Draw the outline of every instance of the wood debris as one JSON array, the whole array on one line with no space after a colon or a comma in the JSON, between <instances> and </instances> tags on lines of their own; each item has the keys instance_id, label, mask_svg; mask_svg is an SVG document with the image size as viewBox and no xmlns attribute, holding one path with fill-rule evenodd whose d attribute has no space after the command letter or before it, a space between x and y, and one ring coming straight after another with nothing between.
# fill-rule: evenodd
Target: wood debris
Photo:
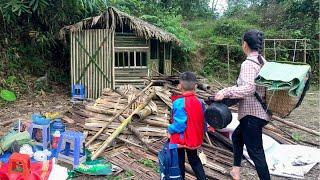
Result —
<instances>
[{"instance_id":1,"label":"wood debris","mask_svg":"<svg viewBox=\"0 0 320 180\"><path fill-rule=\"evenodd\" d=\"M147 157L157 164L157 154L166 139L166 128L168 127L172 103L170 98L173 91L179 92L171 83L164 86L147 86L146 90L141 91L129 85L123 86L118 89L121 93L127 95L125 97L109 89L104 90L101 97L93 102L75 106L66 116L69 121L72 119L77 125L78 129L87 135L86 142L87 147L93 151L93 159L99 156L103 156L113 163L125 169L132 169L135 178L140 179L144 179L159 178L159 173L149 171L151 170L142 166L137 157ZM229 176L228 171L232 164L231 153L218 148L214 149L208 144L207 147L203 147L202 150L207 156L208 161L205 166L207 176L213 179L225 179ZM195 179L192 175L192 169L188 164L186 167L188 179ZM133 151L143 153L138 156L129 157L128 153ZM198 89L200 96L209 96L208 92Z\"/></svg>"},{"instance_id":2,"label":"wood debris","mask_svg":"<svg viewBox=\"0 0 320 180\"><path fill-rule=\"evenodd\" d=\"M93 151L94 157L103 156L113 163L121 167L126 170L131 170L135 179L158 179L160 174L150 167L145 167L141 161L146 158L157 165L157 154L166 140L166 128L168 127L172 103L170 98L172 94L178 94L180 93L176 86L178 82L178 78L174 76L169 77L159 76L150 80L151 83L142 90L137 89L130 85L121 86L118 90L118 93L109 89L104 90L101 97L92 102L74 106L70 112L65 115L67 120L76 122L77 127L87 135L87 147ZM204 139L205 142L199 151L203 151L207 158L207 162L204 166L207 177L211 179L230 179L229 170L232 165L232 143L229 138L217 132L211 132ZM276 127L273 123L269 123L264 129L264 133L270 136L281 143L288 144L297 144L290 135ZM210 87L219 87L222 85L210 86L204 83L198 83L197 96L202 99L206 100L215 93ZM187 173L186 179L195 179L191 167L187 163L186 168ZM232 111L237 112L237 107L230 107ZM279 120L278 116L273 119ZM316 133L308 131L315 135Z\"/></svg>"}]
</instances>

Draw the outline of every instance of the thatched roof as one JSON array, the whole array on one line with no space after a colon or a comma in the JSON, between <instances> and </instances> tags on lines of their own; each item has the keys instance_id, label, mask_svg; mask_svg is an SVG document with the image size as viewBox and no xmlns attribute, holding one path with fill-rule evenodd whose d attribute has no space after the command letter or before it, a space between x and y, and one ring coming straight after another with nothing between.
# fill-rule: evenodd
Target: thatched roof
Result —
<instances>
[{"instance_id":1,"label":"thatched roof","mask_svg":"<svg viewBox=\"0 0 320 180\"><path fill-rule=\"evenodd\" d=\"M108 9L104 12L98 16L88 18L84 19L79 22L72 25L66 26L60 29L60 37L64 37L66 33L71 32L78 31L86 29L97 29L106 28L114 30L118 24L122 27L124 23L125 24L129 25L130 29L134 30L137 36L143 37L147 39L155 38L163 42L174 42L180 45L180 41L173 34L166 31L158 27L140 19L129 15L113 7L108 7Z\"/></svg>"}]
</instances>

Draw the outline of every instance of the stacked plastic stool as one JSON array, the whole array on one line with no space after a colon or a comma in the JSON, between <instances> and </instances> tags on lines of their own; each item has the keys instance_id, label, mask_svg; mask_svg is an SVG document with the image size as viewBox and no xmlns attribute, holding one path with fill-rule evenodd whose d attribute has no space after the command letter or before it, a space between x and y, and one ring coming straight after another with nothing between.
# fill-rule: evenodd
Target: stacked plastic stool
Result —
<instances>
[{"instance_id":1,"label":"stacked plastic stool","mask_svg":"<svg viewBox=\"0 0 320 180\"><path fill-rule=\"evenodd\" d=\"M44 125L33 123L32 123L29 128L29 134L31 135L32 139L36 139L36 130L41 130L42 132L42 142L40 142L36 141L36 145L42 146L43 148L43 150L48 149L48 148L50 144L50 138L51 140L50 131L50 124Z\"/></svg>"},{"instance_id":2,"label":"stacked plastic stool","mask_svg":"<svg viewBox=\"0 0 320 180\"><path fill-rule=\"evenodd\" d=\"M85 98L85 86L81 84L73 84L72 87L72 99L75 100L84 100Z\"/></svg>"},{"instance_id":3,"label":"stacked plastic stool","mask_svg":"<svg viewBox=\"0 0 320 180\"><path fill-rule=\"evenodd\" d=\"M67 132L62 133L60 137L56 153L56 157L58 161L62 161L66 163L74 165L73 166L73 168L77 168L79 164L85 162L86 158L85 149L85 139L83 134L79 132L69 131L65 131Z\"/></svg>"}]
</instances>

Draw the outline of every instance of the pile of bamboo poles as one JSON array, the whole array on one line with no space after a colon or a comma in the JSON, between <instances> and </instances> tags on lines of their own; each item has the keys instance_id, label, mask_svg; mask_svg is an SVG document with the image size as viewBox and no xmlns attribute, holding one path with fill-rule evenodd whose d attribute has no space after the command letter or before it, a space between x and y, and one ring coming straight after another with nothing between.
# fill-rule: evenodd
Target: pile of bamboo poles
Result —
<instances>
[{"instance_id":1,"label":"pile of bamboo poles","mask_svg":"<svg viewBox=\"0 0 320 180\"><path fill-rule=\"evenodd\" d=\"M173 77L158 77L149 81L152 82L142 90L137 89L129 85L122 86L116 91L110 89L106 89L102 92L102 96L92 102L76 106L63 119L73 122L77 125L78 130L83 131L86 135L86 147L93 151L92 159L103 156L113 163L127 170L132 170L135 177L146 179L154 178L158 179L158 173L150 172L150 168L146 168L137 163L143 157L147 157L156 163L158 162L156 156L166 139L166 132L171 114L170 111L172 106L171 95L182 93L176 88L177 78ZM228 170L232 165L231 153L232 145L230 139L217 132L207 134L202 150L207 155L207 162L205 166L206 175L211 179L227 179L229 176ZM284 131L271 123L264 128L264 133L270 136L279 142L285 144L298 144ZM198 97L206 101L214 92L209 85L199 82L196 92ZM318 132L297 125L273 115L273 119L290 127L299 129L317 136ZM191 167L187 164L186 169L190 174L187 175L188 179L193 179ZM230 107L232 111L237 112L237 107ZM127 155L134 152L140 155Z\"/></svg>"},{"instance_id":2,"label":"pile of bamboo poles","mask_svg":"<svg viewBox=\"0 0 320 180\"><path fill-rule=\"evenodd\" d=\"M125 160L133 157L127 157L128 153L119 151L117 155L117 149L127 147L135 147L148 154L152 154L155 163L157 163L157 154L166 139L166 133L169 122L172 103L170 99L172 88L169 88L170 85L162 86L149 86L141 91L129 85L120 87L118 90L120 94L109 89L104 90L101 97L95 101L84 105L82 107L76 106L71 110L67 119L77 122L77 127L86 134L86 146L93 152L92 159L103 156L117 165L123 164L124 169L133 169L134 177L149 178L153 178L154 172L150 173L139 165L139 163L132 163L140 160L139 159L127 161ZM232 157L229 151L219 152L208 147L202 149L207 155L207 164L205 167L208 177L220 179L228 176L228 169L231 165L231 159L226 157ZM187 170L191 173L191 167L187 164ZM188 174L189 179L194 179L193 175ZM142 171L147 174L142 175ZM73 119L74 116L79 119ZM157 177L158 180L158 173L156 173ZM222 153L229 152L226 154Z\"/></svg>"}]
</instances>

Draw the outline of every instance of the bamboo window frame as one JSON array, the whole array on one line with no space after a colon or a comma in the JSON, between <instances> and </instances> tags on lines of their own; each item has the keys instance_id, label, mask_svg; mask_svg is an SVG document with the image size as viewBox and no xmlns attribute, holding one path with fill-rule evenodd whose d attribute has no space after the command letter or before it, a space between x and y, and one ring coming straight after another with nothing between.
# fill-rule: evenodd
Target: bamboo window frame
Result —
<instances>
[{"instance_id":1,"label":"bamboo window frame","mask_svg":"<svg viewBox=\"0 0 320 180\"><path fill-rule=\"evenodd\" d=\"M145 50L123 50L121 51L116 51L115 54L115 66L113 67L116 69L135 69L139 68L144 69L148 68L148 60L149 52ZM134 59L134 64L132 67L131 62L131 53L133 53L134 56L133 61ZM125 57L125 53L129 54L128 55L128 65L126 65ZM140 65L137 65L137 53L139 53L139 55ZM143 55L141 54L145 53L145 65L143 65ZM122 66L120 66L120 54L122 54ZM117 63L118 66L116 66ZM117 54L118 52L118 55L116 55Z\"/></svg>"}]
</instances>

